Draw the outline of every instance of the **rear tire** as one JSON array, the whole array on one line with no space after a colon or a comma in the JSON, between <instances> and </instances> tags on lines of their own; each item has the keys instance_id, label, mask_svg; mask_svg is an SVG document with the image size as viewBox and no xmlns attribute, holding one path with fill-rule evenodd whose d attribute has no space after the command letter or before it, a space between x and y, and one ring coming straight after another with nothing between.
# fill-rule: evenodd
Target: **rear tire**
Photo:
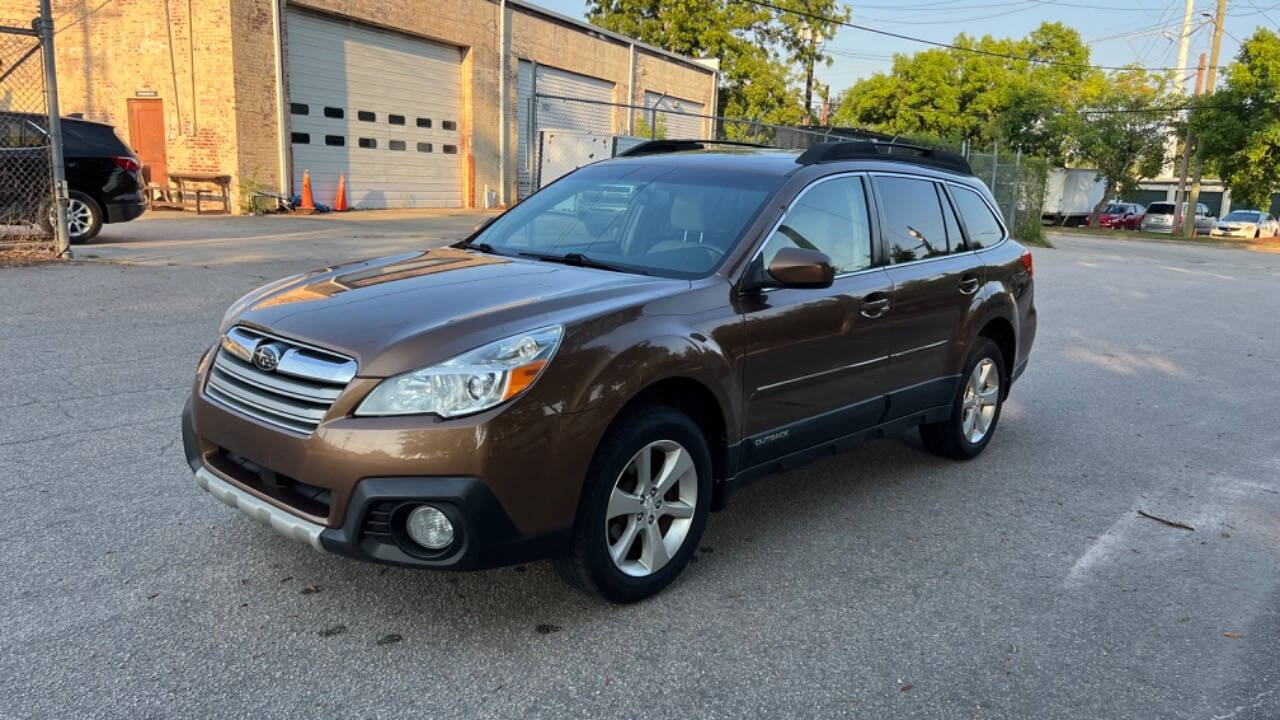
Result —
<instances>
[{"instance_id":1,"label":"rear tire","mask_svg":"<svg viewBox=\"0 0 1280 720\"><path fill-rule=\"evenodd\" d=\"M921 438L926 449L941 456L964 460L974 458L983 451L995 433L1007 388L1008 376L1002 352L994 341L980 336L967 361L952 406L951 416L946 421L920 426Z\"/></svg>"},{"instance_id":2,"label":"rear tire","mask_svg":"<svg viewBox=\"0 0 1280 720\"><path fill-rule=\"evenodd\" d=\"M712 497L712 466L707 442L700 428L687 416L666 406L650 406L633 411L615 422L602 441L588 470L568 555L555 560L558 572L572 585L616 603L631 603L650 597L667 587L690 561L706 525Z\"/></svg>"},{"instance_id":3,"label":"rear tire","mask_svg":"<svg viewBox=\"0 0 1280 720\"><path fill-rule=\"evenodd\" d=\"M81 244L89 242L99 233L104 222L104 214L102 209L92 197L80 191L70 190L68 197L68 236L70 244ZM54 226L51 203L46 203L41 211L40 226L52 234Z\"/></svg>"}]
</instances>

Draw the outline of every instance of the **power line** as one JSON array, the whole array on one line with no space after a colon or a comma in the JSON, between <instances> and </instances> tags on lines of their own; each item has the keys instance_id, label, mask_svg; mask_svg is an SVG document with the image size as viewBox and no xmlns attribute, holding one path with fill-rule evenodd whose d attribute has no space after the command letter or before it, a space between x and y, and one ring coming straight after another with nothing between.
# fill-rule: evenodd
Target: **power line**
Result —
<instances>
[{"instance_id":1,"label":"power line","mask_svg":"<svg viewBox=\"0 0 1280 720\"><path fill-rule=\"evenodd\" d=\"M1103 70L1130 70L1136 68L1124 66L1108 66L1063 62L1009 54L975 48L968 48L949 43L944 43L867 26L800 10L782 7L765 0L741 0L739 1L783 12L787 12L814 20L871 33L948 49L985 56L1051 66L1098 69ZM1155 72L1161 72L1180 69L1169 67L1143 67L1138 69Z\"/></svg>"}]
</instances>

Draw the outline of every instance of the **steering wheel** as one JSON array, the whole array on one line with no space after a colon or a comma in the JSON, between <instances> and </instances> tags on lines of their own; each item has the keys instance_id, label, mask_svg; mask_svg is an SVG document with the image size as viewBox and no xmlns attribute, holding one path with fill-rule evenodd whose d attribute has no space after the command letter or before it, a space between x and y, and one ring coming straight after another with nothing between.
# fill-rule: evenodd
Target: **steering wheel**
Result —
<instances>
[{"instance_id":1,"label":"steering wheel","mask_svg":"<svg viewBox=\"0 0 1280 720\"><path fill-rule=\"evenodd\" d=\"M718 262L724 254L724 250L712 245L698 244L693 246L706 252L708 255L712 263Z\"/></svg>"}]
</instances>

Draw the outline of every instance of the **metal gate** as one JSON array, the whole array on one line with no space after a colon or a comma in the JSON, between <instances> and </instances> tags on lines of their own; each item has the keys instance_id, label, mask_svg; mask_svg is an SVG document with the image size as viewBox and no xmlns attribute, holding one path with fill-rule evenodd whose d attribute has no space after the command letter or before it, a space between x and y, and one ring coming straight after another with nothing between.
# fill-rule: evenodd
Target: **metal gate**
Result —
<instances>
[{"instance_id":1,"label":"metal gate","mask_svg":"<svg viewBox=\"0 0 1280 720\"><path fill-rule=\"evenodd\" d=\"M0 249L25 248L51 248L60 254L66 253L65 184L62 162L61 131L57 110L56 86L52 70L52 26L48 0L43 0L37 5L33 0L29 14L22 18L22 8L14 8L15 3L6 3L0 11Z\"/></svg>"}]
</instances>

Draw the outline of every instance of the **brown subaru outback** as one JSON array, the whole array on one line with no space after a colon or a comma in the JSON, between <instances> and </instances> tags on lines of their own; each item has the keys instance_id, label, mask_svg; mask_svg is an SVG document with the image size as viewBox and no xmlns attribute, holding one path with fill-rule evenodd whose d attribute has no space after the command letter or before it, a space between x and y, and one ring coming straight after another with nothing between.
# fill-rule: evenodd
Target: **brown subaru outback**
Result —
<instances>
[{"instance_id":1,"label":"brown subaru outback","mask_svg":"<svg viewBox=\"0 0 1280 720\"><path fill-rule=\"evenodd\" d=\"M183 422L185 452L200 488L293 539L358 559L420 568L477 569L553 556L569 581L614 601L637 601L666 587L689 561L711 512L751 479L916 426L927 449L957 459L973 458L990 443L1011 385L1024 369L1036 329L1031 255L1010 236L988 191L960 157L906 145L862 141L820 145L802 153L690 141L656 141L558 179L455 246L355 263L279 280L242 298L226 313L218 342L200 359Z\"/></svg>"}]
</instances>

